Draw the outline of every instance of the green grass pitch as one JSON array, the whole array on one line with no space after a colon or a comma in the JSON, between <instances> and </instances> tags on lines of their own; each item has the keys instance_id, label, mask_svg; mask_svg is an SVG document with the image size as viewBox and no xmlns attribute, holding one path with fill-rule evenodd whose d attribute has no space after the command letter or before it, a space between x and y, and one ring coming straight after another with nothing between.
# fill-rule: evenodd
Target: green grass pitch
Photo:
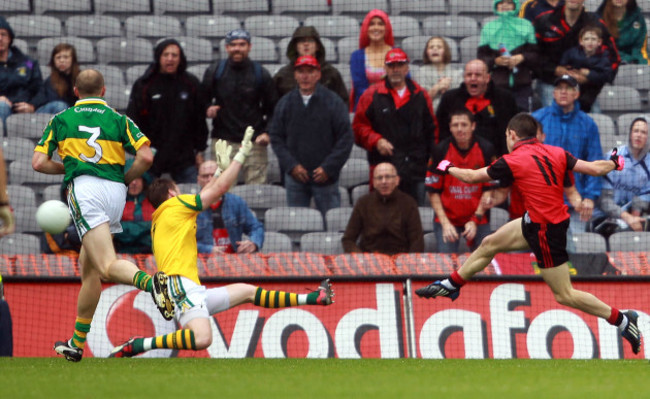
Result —
<instances>
[{"instance_id":1,"label":"green grass pitch","mask_svg":"<svg viewBox=\"0 0 650 399\"><path fill-rule=\"evenodd\" d=\"M239 398L435 398L554 398L588 399L605 398L650 398L650 365L644 360L439 360L406 359L396 360L366 359L359 360L253 359L85 359L79 363L70 363L61 358L0 358L0 397L5 398L118 398Z\"/></svg>"}]
</instances>

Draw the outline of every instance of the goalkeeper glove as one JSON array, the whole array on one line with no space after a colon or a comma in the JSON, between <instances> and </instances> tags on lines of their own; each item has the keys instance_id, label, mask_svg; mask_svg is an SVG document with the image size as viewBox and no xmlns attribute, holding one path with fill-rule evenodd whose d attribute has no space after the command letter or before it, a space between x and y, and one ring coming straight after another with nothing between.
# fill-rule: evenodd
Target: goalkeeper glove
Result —
<instances>
[{"instance_id":1,"label":"goalkeeper glove","mask_svg":"<svg viewBox=\"0 0 650 399\"><path fill-rule=\"evenodd\" d=\"M214 174L215 178L219 176L223 171L227 169L230 164L230 155L232 151L232 146L228 145L227 141L221 139L216 141L214 146L215 150L215 155L217 166L217 168Z\"/></svg>"},{"instance_id":2,"label":"goalkeeper glove","mask_svg":"<svg viewBox=\"0 0 650 399\"><path fill-rule=\"evenodd\" d=\"M15 225L13 210L9 204L0 206L0 219L2 222L2 228L0 228L0 236L3 235L13 233Z\"/></svg>"},{"instance_id":3,"label":"goalkeeper glove","mask_svg":"<svg viewBox=\"0 0 650 399\"><path fill-rule=\"evenodd\" d=\"M610 160L614 162L615 166L615 170L616 170L620 171L624 169L625 161L624 162L624 157L617 154L617 148L614 148L611 153Z\"/></svg>"},{"instance_id":4,"label":"goalkeeper glove","mask_svg":"<svg viewBox=\"0 0 650 399\"><path fill-rule=\"evenodd\" d=\"M437 165L436 170L439 174L443 174L443 175L448 173L449 168L454 166L451 162L447 160L443 160Z\"/></svg>"},{"instance_id":5,"label":"goalkeeper glove","mask_svg":"<svg viewBox=\"0 0 650 399\"><path fill-rule=\"evenodd\" d=\"M255 131L251 126L248 126L246 130L238 152L233 159L237 161L243 165L246 159L250 153L253 145L252 141L252 137Z\"/></svg>"}]
</instances>

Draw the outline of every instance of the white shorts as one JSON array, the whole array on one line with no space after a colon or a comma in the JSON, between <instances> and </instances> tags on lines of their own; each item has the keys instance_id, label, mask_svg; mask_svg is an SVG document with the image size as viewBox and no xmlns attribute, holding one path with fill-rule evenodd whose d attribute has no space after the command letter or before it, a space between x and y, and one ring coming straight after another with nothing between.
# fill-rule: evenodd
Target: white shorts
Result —
<instances>
[{"instance_id":1,"label":"white shorts","mask_svg":"<svg viewBox=\"0 0 650 399\"><path fill-rule=\"evenodd\" d=\"M96 177L83 175L75 178L68 186L68 205L75 226L80 237L84 236L86 232L104 223L109 223L110 233L115 234L123 231L120 223L126 200L127 188L125 184Z\"/></svg>"},{"instance_id":2,"label":"white shorts","mask_svg":"<svg viewBox=\"0 0 650 399\"><path fill-rule=\"evenodd\" d=\"M185 277L175 275L169 277L168 289L171 297L175 303L175 316L180 325L184 326L190 321L197 318L208 318L212 315L230 308L230 298L226 287L221 287L208 289L204 286L196 284L195 282Z\"/></svg>"}]
</instances>

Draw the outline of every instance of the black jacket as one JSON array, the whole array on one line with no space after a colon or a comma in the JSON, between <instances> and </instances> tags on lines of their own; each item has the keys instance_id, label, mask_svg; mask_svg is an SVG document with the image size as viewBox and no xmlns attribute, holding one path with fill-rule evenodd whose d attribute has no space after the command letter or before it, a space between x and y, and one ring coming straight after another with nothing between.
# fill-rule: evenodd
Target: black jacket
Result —
<instances>
[{"instance_id":1,"label":"black jacket","mask_svg":"<svg viewBox=\"0 0 650 399\"><path fill-rule=\"evenodd\" d=\"M32 59L24 54L15 46L10 46L10 55L6 63L0 63L0 96L5 96L12 102L26 102L35 105L31 102L38 93L43 83L38 61Z\"/></svg>"},{"instance_id":2,"label":"black jacket","mask_svg":"<svg viewBox=\"0 0 650 399\"><path fill-rule=\"evenodd\" d=\"M222 76L214 80L214 76L219 62L213 63L205 72L202 84L210 102L208 105L217 105L221 107L213 121L213 128L211 136L215 138L238 142L242 140L245 131L248 126L252 126L256 130L253 140L262 133L267 132L268 126L278 99L274 83L269 73L265 68L261 67L261 80L258 84L254 69L253 61L247 58L239 64L228 60Z\"/></svg>"},{"instance_id":3,"label":"black jacket","mask_svg":"<svg viewBox=\"0 0 650 399\"><path fill-rule=\"evenodd\" d=\"M160 74L159 58L166 46L176 44L175 40L167 40L160 43L155 50L155 62L151 64L143 76L134 83L126 113L151 141L151 146L157 150L151 172L157 176L163 173L179 172L195 163L195 154L206 149L208 132L205 120L205 108L206 100L203 94L200 83L196 77L186 71L186 63L184 54L181 48L181 61L177 74Z\"/></svg>"},{"instance_id":4,"label":"black jacket","mask_svg":"<svg viewBox=\"0 0 650 399\"><path fill-rule=\"evenodd\" d=\"M475 133L479 136L483 137L493 144L497 156L500 156L507 152L505 138L505 132L508 122L518 111L514 97L508 90L497 88L491 80L486 91L484 98L490 100L490 105L479 112L474 114L476 125ZM466 108L465 104L471 98L464 83L459 88L448 90L442 97L437 110L436 114L440 129L440 141L441 141L451 136L449 126L451 111L461 108Z\"/></svg>"}]
</instances>

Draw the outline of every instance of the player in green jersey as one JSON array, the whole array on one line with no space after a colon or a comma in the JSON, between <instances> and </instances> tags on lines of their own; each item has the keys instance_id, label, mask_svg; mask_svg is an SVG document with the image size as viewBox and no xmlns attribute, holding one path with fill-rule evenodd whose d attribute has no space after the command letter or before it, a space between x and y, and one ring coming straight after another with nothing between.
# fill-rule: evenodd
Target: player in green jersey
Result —
<instances>
[{"instance_id":1,"label":"player in green jersey","mask_svg":"<svg viewBox=\"0 0 650 399\"><path fill-rule=\"evenodd\" d=\"M79 99L74 106L56 115L51 119L34 151L32 165L35 170L48 174L64 174L69 209L82 242L79 259L82 283L77 302L77 316L72 340L55 342L54 350L72 362L81 360L86 339L95 310L100 298L102 280L132 285L151 293L160 311L167 320L173 317L174 307L167 290L167 276L160 272L152 276L138 269L134 263L117 258L111 235L122 231L120 222L126 199L126 186L134 179L142 175L152 164L153 158L149 140L129 118L120 114L108 106L103 98L105 91L103 76L97 70L87 69L78 74L74 90ZM124 170L126 151L135 155L134 163L125 175ZM52 161L51 156L56 149L63 162Z\"/></svg>"}]
</instances>

